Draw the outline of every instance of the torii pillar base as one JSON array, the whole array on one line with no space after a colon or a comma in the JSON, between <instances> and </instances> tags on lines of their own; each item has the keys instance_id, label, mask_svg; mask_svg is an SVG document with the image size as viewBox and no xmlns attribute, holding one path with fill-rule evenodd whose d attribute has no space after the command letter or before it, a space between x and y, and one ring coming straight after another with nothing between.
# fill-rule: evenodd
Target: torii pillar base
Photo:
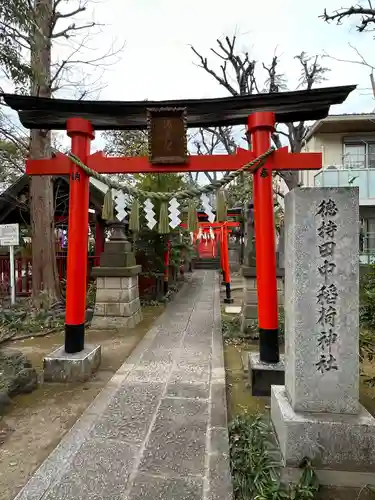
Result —
<instances>
[{"instance_id":1,"label":"torii pillar base","mask_svg":"<svg viewBox=\"0 0 375 500\"><path fill-rule=\"evenodd\" d=\"M64 383L79 382L85 382L90 379L93 374L98 370L101 360L101 347L87 344L82 351L75 353L67 353L63 345L44 358L43 364L44 366L43 374L44 382Z\"/></svg>"}]
</instances>

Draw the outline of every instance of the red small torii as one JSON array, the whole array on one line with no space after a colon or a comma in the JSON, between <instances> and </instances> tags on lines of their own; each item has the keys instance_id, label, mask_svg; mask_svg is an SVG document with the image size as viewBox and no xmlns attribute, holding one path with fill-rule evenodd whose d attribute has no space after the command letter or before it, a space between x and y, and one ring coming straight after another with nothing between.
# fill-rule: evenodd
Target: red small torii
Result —
<instances>
[{"instance_id":1,"label":"red small torii","mask_svg":"<svg viewBox=\"0 0 375 500\"><path fill-rule=\"evenodd\" d=\"M224 300L225 303L231 303L234 301L231 297L231 286L230 267L228 245L228 229L239 227L241 224L235 221L215 222L204 221L198 223L200 229L212 229L218 236L220 243L220 261L221 267L223 274L223 281L226 288L226 297ZM188 224L182 223L180 226L186 228Z\"/></svg>"}]
</instances>

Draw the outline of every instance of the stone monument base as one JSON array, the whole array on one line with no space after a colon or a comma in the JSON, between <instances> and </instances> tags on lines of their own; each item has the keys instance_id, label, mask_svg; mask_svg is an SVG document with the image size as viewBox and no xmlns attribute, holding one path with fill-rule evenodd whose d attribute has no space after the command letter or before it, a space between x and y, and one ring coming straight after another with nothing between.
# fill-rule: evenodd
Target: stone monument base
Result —
<instances>
[{"instance_id":1,"label":"stone monument base","mask_svg":"<svg viewBox=\"0 0 375 500\"><path fill-rule=\"evenodd\" d=\"M305 457L310 458L317 469L328 469L337 471L364 472L375 472L375 419L361 406L358 415L323 413L313 413L307 412L297 413L292 409L286 394L285 386L273 386L271 398L271 417L280 447L283 463L287 467L298 467Z\"/></svg>"},{"instance_id":2,"label":"stone monument base","mask_svg":"<svg viewBox=\"0 0 375 500\"><path fill-rule=\"evenodd\" d=\"M283 386L285 382L285 356L281 354L279 363L270 364L261 362L259 358L259 353L253 352L248 353L248 368L251 390L252 396L258 396L271 397L271 385Z\"/></svg>"},{"instance_id":3,"label":"stone monument base","mask_svg":"<svg viewBox=\"0 0 375 500\"><path fill-rule=\"evenodd\" d=\"M317 498L324 500L333 498L342 500L369 499L374 499L374 492L371 497L365 495L366 486L375 487L375 475L369 472L345 471L341 471L326 469L318 469L314 468L314 472L317 478L319 485L319 494ZM303 469L299 468L283 467L280 472L280 478L282 483L286 485L292 484L296 484L300 481ZM363 497L360 495L362 493Z\"/></svg>"},{"instance_id":4,"label":"stone monument base","mask_svg":"<svg viewBox=\"0 0 375 500\"><path fill-rule=\"evenodd\" d=\"M63 345L44 358L43 364L44 366L44 382L85 382L96 372L100 364L101 358L101 346L86 345L83 351L73 354L64 352L66 351Z\"/></svg>"}]
</instances>

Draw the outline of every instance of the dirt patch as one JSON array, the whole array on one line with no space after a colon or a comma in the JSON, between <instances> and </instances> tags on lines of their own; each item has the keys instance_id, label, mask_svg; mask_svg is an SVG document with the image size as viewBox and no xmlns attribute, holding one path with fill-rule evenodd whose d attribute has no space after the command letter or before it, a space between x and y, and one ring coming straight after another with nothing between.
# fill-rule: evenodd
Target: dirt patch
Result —
<instances>
[{"instance_id":1,"label":"dirt patch","mask_svg":"<svg viewBox=\"0 0 375 500\"><path fill-rule=\"evenodd\" d=\"M123 331L101 332L87 330L86 342L92 344L100 344L102 349L102 360L100 368L96 375L88 382L81 384L43 384L33 393L15 397L12 405L0 424L0 500L12 500L37 468L55 447L126 359L148 330L153 322L163 311L164 307L143 308L144 319L136 328ZM11 346L25 353L39 373L42 369L44 356L63 344L63 333L55 333L42 338L34 338L13 342Z\"/></svg>"}]
</instances>

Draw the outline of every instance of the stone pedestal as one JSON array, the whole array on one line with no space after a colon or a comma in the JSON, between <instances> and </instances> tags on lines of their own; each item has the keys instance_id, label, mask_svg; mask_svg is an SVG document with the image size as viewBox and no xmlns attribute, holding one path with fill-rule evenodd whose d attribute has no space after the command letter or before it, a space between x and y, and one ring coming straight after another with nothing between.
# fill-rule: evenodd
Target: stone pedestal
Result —
<instances>
[{"instance_id":1,"label":"stone pedestal","mask_svg":"<svg viewBox=\"0 0 375 500\"><path fill-rule=\"evenodd\" d=\"M142 315L139 296L138 276L141 270L141 266L136 265L134 254L131 249L131 245L126 239L121 224L114 224L114 230L110 240L105 243L104 251L100 258L100 267L94 268L91 274L97 279L96 286L96 298L94 314L91 324L91 329L109 330L127 327L133 327L142 320Z\"/></svg>"},{"instance_id":2,"label":"stone pedestal","mask_svg":"<svg viewBox=\"0 0 375 500\"><path fill-rule=\"evenodd\" d=\"M127 327L133 327L142 320L142 315L139 297L138 275L142 266L135 266L131 268L93 268L93 274L97 279L96 301L95 305L94 314L91 324L91 329L100 329L109 330Z\"/></svg>"},{"instance_id":3,"label":"stone pedestal","mask_svg":"<svg viewBox=\"0 0 375 500\"><path fill-rule=\"evenodd\" d=\"M257 292L256 271L255 267L243 266L242 269L244 288L244 292L241 317L241 331L245 332L248 327L257 319ZM277 269L278 302L280 307L283 307L284 301L283 281L284 275L284 269Z\"/></svg>"},{"instance_id":4,"label":"stone pedestal","mask_svg":"<svg viewBox=\"0 0 375 500\"><path fill-rule=\"evenodd\" d=\"M232 245L234 246L229 246L228 251L228 255L230 268L231 272L238 272L240 268L240 249L239 245Z\"/></svg>"},{"instance_id":5,"label":"stone pedestal","mask_svg":"<svg viewBox=\"0 0 375 500\"><path fill-rule=\"evenodd\" d=\"M285 195L285 332L286 337L285 386L272 386L271 413L272 421L279 441L284 463L288 467L297 467L305 456L310 458L315 466L321 469L375 472L375 420L359 403L359 374L358 343L359 227L358 188L298 188Z\"/></svg>"},{"instance_id":6,"label":"stone pedestal","mask_svg":"<svg viewBox=\"0 0 375 500\"><path fill-rule=\"evenodd\" d=\"M271 386L275 385L279 385L283 386L285 381L285 356L281 354L279 363L264 363L260 361L259 353L253 352L248 352L248 366L249 380L252 396L270 397L271 393Z\"/></svg>"},{"instance_id":7,"label":"stone pedestal","mask_svg":"<svg viewBox=\"0 0 375 500\"><path fill-rule=\"evenodd\" d=\"M249 377L252 396L264 396L269 397L271 394L271 384L284 384L284 361L281 355L280 362L275 364L262 363L259 359L259 353L252 353L249 357ZM242 269L244 280L244 295L242 307L241 330L243 333L257 321L257 292L256 271L255 267L246 267L245 265ZM278 302L281 309L284 300L283 285L284 270L277 269ZM254 337L257 338L257 332Z\"/></svg>"},{"instance_id":8,"label":"stone pedestal","mask_svg":"<svg viewBox=\"0 0 375 500\"><path fill-rule=\"evenodd\" d=\"M101 358L101 347L86 345L83 351L72 354L66 353L63 345L44 358L44 382L85 382L96 372L100 364Z\"/></svg>"}]
</instances>

